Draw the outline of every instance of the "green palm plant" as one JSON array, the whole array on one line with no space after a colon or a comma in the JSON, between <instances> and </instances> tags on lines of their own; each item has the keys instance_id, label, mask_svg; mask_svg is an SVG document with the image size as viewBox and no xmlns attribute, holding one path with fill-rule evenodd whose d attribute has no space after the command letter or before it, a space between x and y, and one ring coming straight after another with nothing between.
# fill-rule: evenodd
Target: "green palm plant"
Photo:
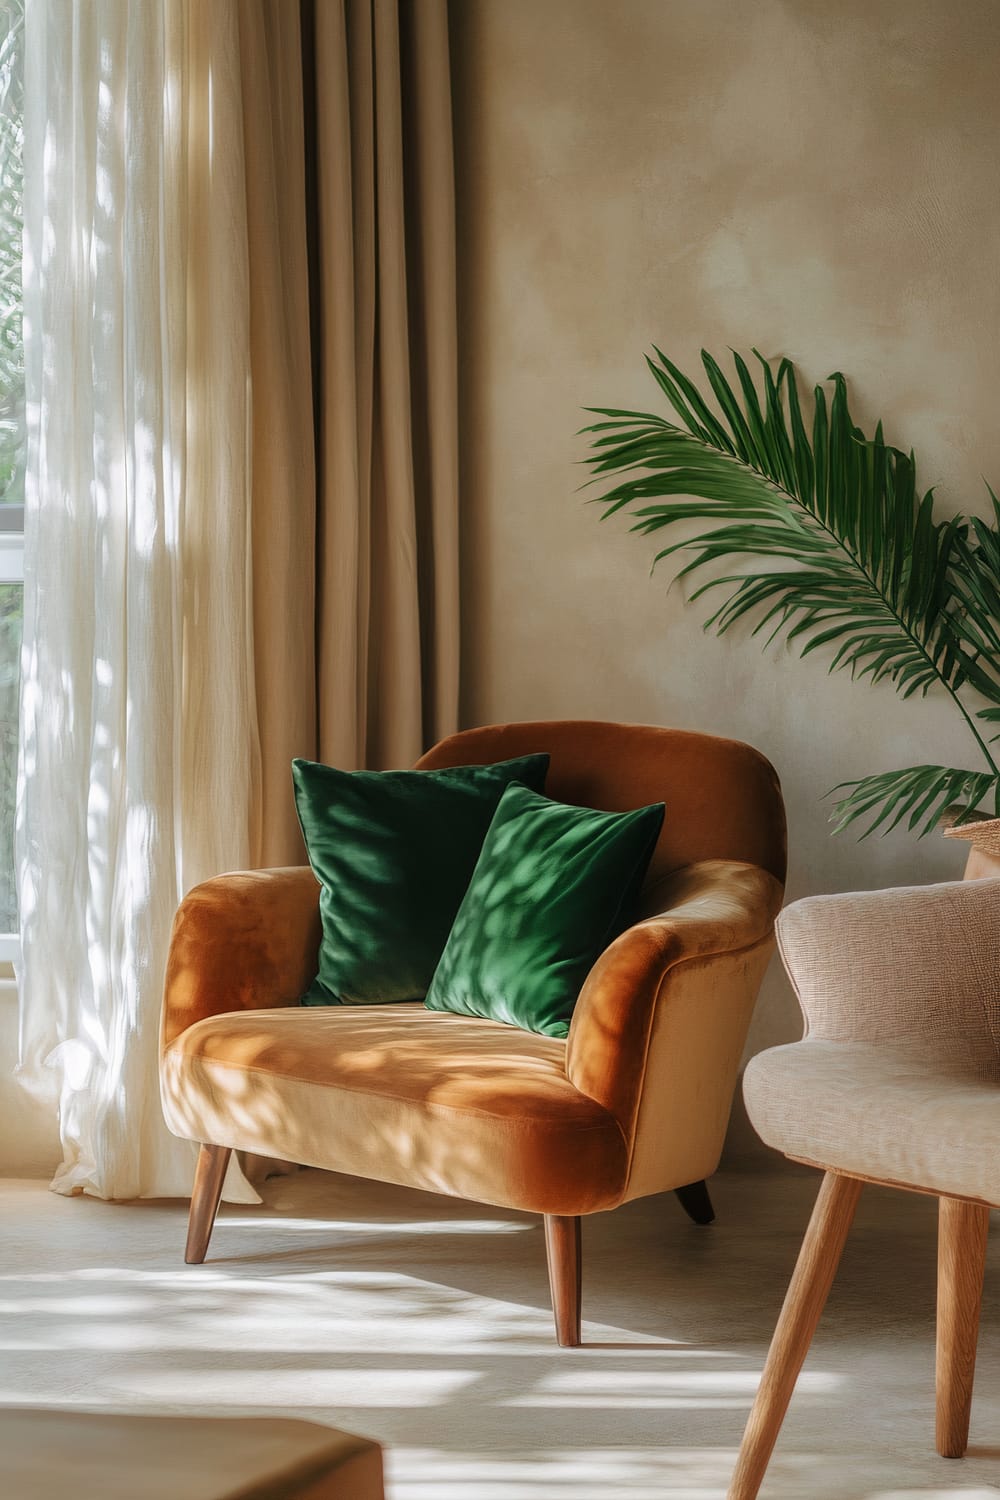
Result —
<instances>
[{"instance_id":1,"label":"green palm plant","mask_svg":"<svg viewBox=\"0 0 1000 1500\"><path fill-rule=\"evenodd\" d=\"M677 419L613 408L587 408L602 420L589 424L591 483L618 480L598 498L606 517L623 510L634 517L633 530L649 535L686 522L685 534L658 552L653 563L679 555L688 558L676 576L698 580L690 598L722 591L705 624L721 633L750 618L754 632L784 638L804 656L819 650L829 656L829 668L876 682L888 679L903 698L942 688L963 717L982 763L978 770L921 764L840 784L834 811L837 830L867 818L864 834L893 828L904 819L923 836L951 804L962 804L961 821L981 811L1000 816L1000 766L991 746L989 723L1000 722L1000 504L991 490L993 520L936 517L932 492L918 493L914 457L885 443L881 422L869 438L851 418L843 375L829 376L832 394L816 386L808 428L792 365L783 358L775 371L759 353L760 390L743 358L734 353L735 386L705 350L701 360L717 406L713 406L690 379L658 349L646 362ZM739 559L739 572L724 571Z\"/></svg>"}]
</instances>

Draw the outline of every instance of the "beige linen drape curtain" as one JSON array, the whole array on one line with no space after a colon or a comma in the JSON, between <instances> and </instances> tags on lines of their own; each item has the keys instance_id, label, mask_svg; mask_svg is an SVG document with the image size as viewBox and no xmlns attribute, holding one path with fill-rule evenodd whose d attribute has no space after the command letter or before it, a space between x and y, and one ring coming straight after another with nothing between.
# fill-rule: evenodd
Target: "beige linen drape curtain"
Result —
<instances>
[{"instance_id":1,"label":"beige linen drape curtain","mask_svg":"<svg viewBox=\"0 0 1000 1500\"><path fill-rule=\"evenodd\" d=\"M303 857L290 791L289 761L300 754L348 768L405 766L457 724L459 653L457 393L454 185L446 0L321 0L300 6L281 0L245 0L240 9L249 246L253 407L253 553L255 666L262 763L261 864L297 863Z\"/></svg>"}]
</instances>

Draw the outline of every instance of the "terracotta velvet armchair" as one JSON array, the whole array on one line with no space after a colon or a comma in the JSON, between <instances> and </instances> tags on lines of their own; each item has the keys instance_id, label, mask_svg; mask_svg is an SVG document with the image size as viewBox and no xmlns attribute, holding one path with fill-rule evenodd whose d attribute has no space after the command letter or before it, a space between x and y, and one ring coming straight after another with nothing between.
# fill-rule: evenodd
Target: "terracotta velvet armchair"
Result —
<instances>
[{"instance_id":1,"label":"terracotta velvet armchair","mask_svg":"<svg viewBox=\"0 0 1000 1500\"><path fill-rule=\"evenodd\" d=\"M470 730L441 741L418 764L420 768L489 763L543 750L552 756L546 792L557 800L616 812L663 800L667 813L643 891L641 919L604 950L583 985L565 1041L488 1021L426 1010L421 1003L303 1008L296 1003L315 973L319 937L318 886L308 867L223 875L192 890L177 913L169 956L162 1027L161 1091L167 1122L176 1134L202 1143L192 1201L186 1260L199 1263L205 1256L230 1152L236 1149L543 1215L557 1336L563 1346L580 1343L580 1218L638 1197L674 1190L694 1219L713 1216L704 1181L718 1165L744 1039L772 944L785 873L785 821L777 776L764 758L745 744L689 732L610 723L562 721L503 725Z\"/></svg>"}]
</instances>

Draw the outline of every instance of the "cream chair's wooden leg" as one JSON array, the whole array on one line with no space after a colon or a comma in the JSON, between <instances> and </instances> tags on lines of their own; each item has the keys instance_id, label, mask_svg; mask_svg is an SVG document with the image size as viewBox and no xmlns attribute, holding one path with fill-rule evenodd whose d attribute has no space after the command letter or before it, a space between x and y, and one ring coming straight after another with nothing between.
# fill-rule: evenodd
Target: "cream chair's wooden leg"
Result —
<instances>
[{"instance_id":1,"label":"cream chair's wooden leg","mask_svg":"<svg viewBox=\"0 0 1000 1500\"><path fill-rule=\"evenodd\" d=\"M185 1260L189 1264L199 1264L204 1261L221 1197L223 1183L232 1148L203 1144L199 1153L190 1208Z\"/></svg>"},{"instance_id":2,"label":"cream chair's wooden leg","mask_svg":"<svg viewBox=\"0 0 1000 1500\"><path fill-rule=\"evenodd\" d=\"M581 1292L582 1288L581 1221L578 1216L544 1215L544 1222L547 1263L557 1340L560 1347L578 1347L581 1342Z\"/></svg>"},{"instance_id":3,"label":"cream chair's wooden leg","mask_svg":"<svg viewBox=\"0 0 1000 1500\"><path fill-rule=\"evenodd\" d=\"M825 1304L852 1223L862 1183L856 1179L829 1171L824 1177L770 1347L761 1381L743 1438L734 1476L728 1492L728 1500L754 1500L761 1484L803 1361Z\"/></svg>"},{"instance_id":4,"label":"cream chair's wooden leg","mask_svg":"<svg viewBox=\"0 0 1000 1500\"><path fill-rule=\"evenodd\" d=\"M936 1381L937 1400L936 1443L938 1453L945 1458L961 1458L967 1449L990 1212L983 1206L944 1196L939 1201Z\"/></svg>"}]
</instances>

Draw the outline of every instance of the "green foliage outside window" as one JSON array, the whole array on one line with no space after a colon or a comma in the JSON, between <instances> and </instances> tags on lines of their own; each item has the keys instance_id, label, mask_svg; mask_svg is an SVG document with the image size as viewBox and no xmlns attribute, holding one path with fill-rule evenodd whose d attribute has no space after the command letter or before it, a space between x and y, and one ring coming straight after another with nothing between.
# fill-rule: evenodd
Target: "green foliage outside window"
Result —
<instances>
[{"instance_id":1,"label":"green foliage outside window","mask_svg":"<svg viewBox=\"0 0 1000 1500\"><path fill-rule=\"evenodd\" d=\"M18 927L14 851L14 825L18 756L18 710L23 602L23 586L19 583L0 584L0 933L15 933Z\"/></svg>"},{"instance_id":2,"label":"green foliage outside window","mask_svg":"<svg viewBox=\"0 0 1000 1500\"><path fill-rule=\"evenodd\" d=\"M22 328L22 299L23 79L24 0L0 0L0 503L23 504L24 394L24 374Z\"/></svg>"},{"instance_id":3,"label":"green foliage outside window","mask_svg":"<svg viewBox=\"0 0 1000 1500\"><path fill-rule=\"evenodd\" d=\"M24 0L0 0L0 506L23 506L25 428L22 317L23 62ZM16 796L21 635L23 618L23 585L19 582L0 583L0 933L14 933L18 927L14 859L14 827Z\"/></svg>"}]
</instances>

